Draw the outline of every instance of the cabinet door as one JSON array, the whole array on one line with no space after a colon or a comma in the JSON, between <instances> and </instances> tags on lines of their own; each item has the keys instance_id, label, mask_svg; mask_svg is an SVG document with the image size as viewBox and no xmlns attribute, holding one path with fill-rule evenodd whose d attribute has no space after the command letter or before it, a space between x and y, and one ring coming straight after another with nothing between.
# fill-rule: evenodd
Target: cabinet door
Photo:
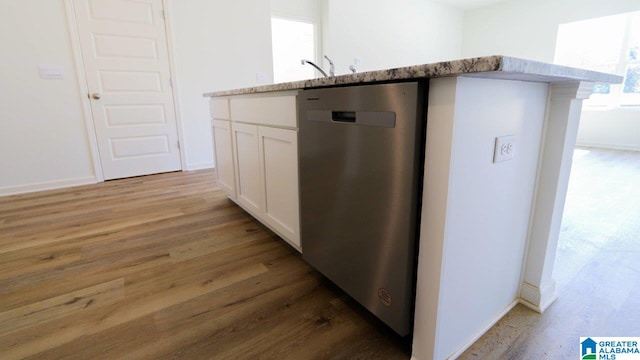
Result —
<instances>
[{"instance_id":1,"label":"cabinet door","mask_svg":"<svg viewBox=\"0 0 640 360\"><path fill-rule=\"evenodd\" d=\"M299 218L298 171L297 140L297 131L259 126L258 128L261 174L264 182L265 200L263 215L262 219L295 247L300 251Z\"/></svg>"},{"instance_id":2,"label":"cabinet door","mask_svg":"<svg viewBox=\"0 0 640 360\"><path fill-rule=\"evenodd\" d=\"M258 129L257 125L250 125L238 123L232 123L233 144L235 157L234 162L236 173L236 201L255 216L261 219L264 205L264 192L263 188L259 162Z\"/></svg>"},{"instance_id":3,"label":"cabinet door","mask_svg":"<svg viewBox=\"0 0 640 360\"><path fill-rule=\"evenodd\" d=\"M235 189L235 174L233 159L232 137L231 132L231 126L229 121L216 120L212 120L213 140L215 161L216 163L217 182L219 187L228 194L229 197L235 200L236 196Z\"/></svg>"}]
</instances>

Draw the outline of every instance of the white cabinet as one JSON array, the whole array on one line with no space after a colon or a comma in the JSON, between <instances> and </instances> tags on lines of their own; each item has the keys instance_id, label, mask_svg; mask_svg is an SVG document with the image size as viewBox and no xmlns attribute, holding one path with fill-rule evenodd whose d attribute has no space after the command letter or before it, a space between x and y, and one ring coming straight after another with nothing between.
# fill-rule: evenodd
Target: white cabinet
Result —
<instances>
[{"instance_id":1,"label":"white cabinet","mask_svg":"<svg viewBox=\"0 0 640 360\"><path fill-rule=\"evenodd\" d=\"M230 198L235 200L236 196L235 183L235 172L233 159L231 126L229 112L229 100L224 98L213 98L210 102L210 112L212 119L212 138L213 142L215 163L218 185Z\"/></svg>"},{"instance_id":2,"label":"white cabinet","mask_svg":"<svg viewBox=\"0 0 640 360\"><path fill-rule=\"evenodd\" d=\"M297 136L297 130L292 130L258 126L258 132L261 176L264 184L265 199L263 215L264 222L273 228L297 248L300 248L299 221L298 167Z\"/></svg>"},{"instance_id":3,"label":"white cabinet","mask_svg":"<svg viewBox=\"0 0 640 360\"><path fill-rule=\"evenodd\" d=\"M213 141L218 186L232 199L236 199L235 184L235 174L232 146L232 138L231 125L230 121L212 119Z\"/></svg>"},{"instance_id":4,"label":"white cabinet","mask_svg":"<svg viewBox=\"0 0 640 360\"><path fill-rule=\"evenodd\" d=\"M229 99L223 98L212 98L210 102L210 111L211 117L215 119L226 120L230 120L230 112Z\"/></svg>"},{"instance_id":5,"label":"white cabinet","mask_svg":"<svg viewBox=\"0 0 640 360\"><path fill-rule=\"evenodd\" d=\"M259 96L248 96L230 99L230 111L234 121L238 121L269 126L277 126L282 127L297 128L297 116L296 95L266 96Z\"/></svg>"},{"instance_id":6,"label":"white cabinet","mask_svg":"<svg viewBox=\"0 0 640 360\"><path fill-rule=\"evenodd\" d=\"M229 98L212 98L211 109L214 144L219 186L226 191L229 197L293 246L300 252L298 173L297 124L296 92L278 93L279 94L233 96Z\"/></svg>"},{"instance_id":7,"label":"white cabinet","mask_svg":"<svg viewBox=\"0 0 640 360\"><path fill-rule=\"evenodd\" d=\"M237 203L259 218L263 212L264 204L264 190L261 177L258 135L258 127L254 125L238 123L232 123L234 160L236 175Z\"/></svg>"}]
</instances>

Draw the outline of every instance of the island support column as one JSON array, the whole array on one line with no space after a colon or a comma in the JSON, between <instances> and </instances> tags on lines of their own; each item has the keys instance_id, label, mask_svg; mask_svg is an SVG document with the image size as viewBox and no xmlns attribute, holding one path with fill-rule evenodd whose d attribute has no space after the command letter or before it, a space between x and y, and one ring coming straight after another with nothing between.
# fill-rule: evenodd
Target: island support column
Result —
<instances>
[{"instance_id":1,"label":"island support column","mask_svg":"<svg viewBox=\"0 0 640 360\"><path fill-rule=\"evenodd\" d=\"M549 96L537 181L536 192L529 235L528 249L520 295L523 304L541 313L557 298L554 281L552 276L565 201L571 168L573 152L575 147L583 99L588 98L595 84L591 82L553 83L549 88Z\"/></svg>"}]
</instances>

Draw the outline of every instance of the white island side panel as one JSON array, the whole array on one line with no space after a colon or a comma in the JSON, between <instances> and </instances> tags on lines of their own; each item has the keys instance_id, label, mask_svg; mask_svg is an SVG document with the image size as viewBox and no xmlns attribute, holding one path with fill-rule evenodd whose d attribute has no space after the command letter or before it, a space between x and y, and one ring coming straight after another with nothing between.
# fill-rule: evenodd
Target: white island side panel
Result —
<instances>
[{"instance_id":1,"label":"white island side panel","mask_svg":"<svg viewBox=\"0 0 640 360\"><path fill-rule=\"evenodd\" d=\"M531 214L549 84L515 81L459 77L434 79L430 81L422 220L419 252L413 356L415 360L444 359L457 356L506 312L519 299L519 290ZM516 156L508 161L493 164L495 137L510 135L516 136Z\"/></svg>"}]
</instances>

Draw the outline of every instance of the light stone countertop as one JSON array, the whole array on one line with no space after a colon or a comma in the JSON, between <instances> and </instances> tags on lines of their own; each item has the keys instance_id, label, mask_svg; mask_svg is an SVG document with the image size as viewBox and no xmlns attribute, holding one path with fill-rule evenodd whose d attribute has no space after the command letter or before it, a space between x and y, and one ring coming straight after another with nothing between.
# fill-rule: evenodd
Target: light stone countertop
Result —
<instances>
[{"instance_id":1,"label":"light stone countertop","mask_svg":"<svg viewBox=\"0 0 640 360\"><path fill-rule=\"evenodd\" d=\"M302 89L395 81L422 79L451 76L463 76L552 83L560 82L581 81L612 83L621 83L623 78L621 76L541 62L534 61L499 55L495 55L411 66L382 70L350 74L327 78L321 78L221 91L210 92L202 95L206 97L215 97Z\"/></svg>"}]
</instances>

